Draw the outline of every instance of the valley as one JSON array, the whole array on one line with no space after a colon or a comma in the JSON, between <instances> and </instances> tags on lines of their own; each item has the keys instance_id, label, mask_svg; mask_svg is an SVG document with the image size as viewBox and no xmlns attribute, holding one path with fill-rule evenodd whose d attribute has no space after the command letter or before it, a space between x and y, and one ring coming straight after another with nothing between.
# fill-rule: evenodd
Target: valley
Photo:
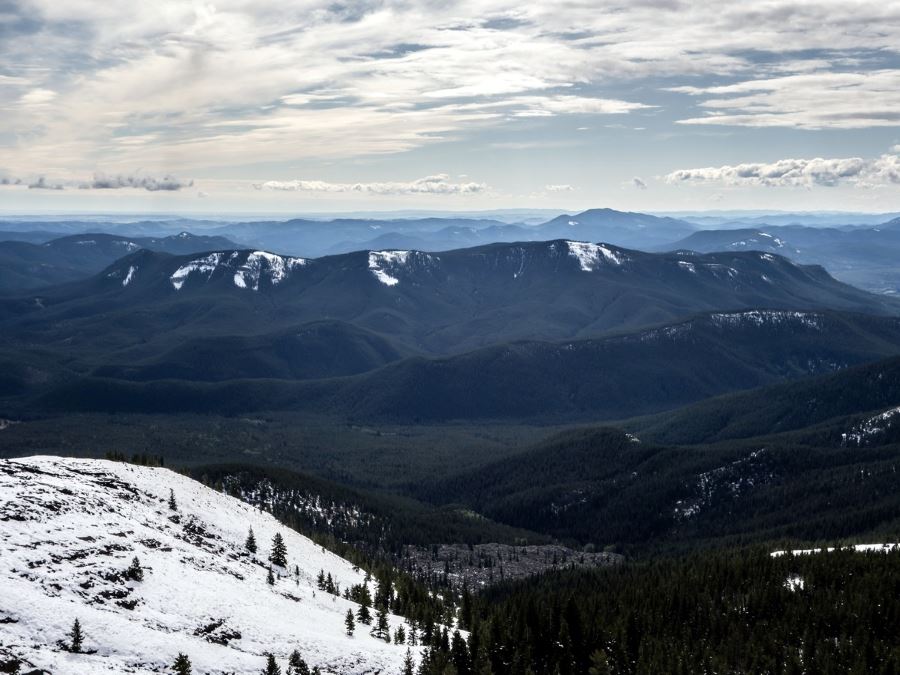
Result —
<instances>
[{"instance_id":1,"label":"valley","mask_svg":"<svg viewBox=\"0 0 900 675\"><path fill-rule=\"evenodd\" d=\"M81 540L103 548L104 564L139 553L149 577L118 589L119 577L84 552L52 558L103 578L104 600L12 564L5 573L17 600L0 615L16 637L0 643L0 662L96 673L98 655L110 673L126 666L153 673L186 652L199 669L225 658L237 672L257 672L269 652L286 665L294 649L328 673L404 672L409 658L430 673L446 668L518 675L521 663L557 663L557 656L528 651L543 641L520 641L522 602L543 605L542 593L561 594L544 611L591 630L573 637L553 623L540 627L586 669L644 658L622 637L663 592L646 575L663 574L692 589L698 570L743 569L740 556L758 562L747 582L765 593L801 568L791 563L758 564L768 550L891 541L900 527L895 463L900 435L900 303L839 281L820 266L793 262L793 251L754 230L751 251L709 231L688 234L700 251L652 252L570 239L489 244L446 251L365 250L313 258L235 247L193 251L205 237L177 237L184 252L144 244L108 262L100 250L69 281L10 290L0 299L0 452L7 509L26 503L49 509L47 517L10 510L4 522L51 524L56 503L76 510L98 498L112 503L121 542L71 525L42 534L67 550ZM156 649L158 660L132 656L118 638L105 646L96 638L137 630L146 645L161 639L140 613L178 587L143 596L148 579L162 580L160 551L183 550L176 574L192 577L218 568L203 559L212 541L231 562L234 606L193 616L173 604L168 617L182 627ZM245 613L259 593L269 593L265 565L241 552L237 533L212 531L223 520L210 511L238 509L263 542L275 522L291 534L289 550L305 547L304 564L274 580L279 599ZM342 593L359 582L333 572L334 601L318 573L320 556L376 583L394 583L397 598L373 602L387 613L393 642L341 632L347 602L356 616L362 596ZM28 648L44 639L21 631L34 622L46 623L60 601L83 604L89 648L82 656L66 649L64 618L54 618L48 658ZM190 532L163 515L158 476L191 496ZM610 583L624 583L643 603L594 626L592 602L613 602ZM882 583L892 575L893 552L858 564L836 551L821 575L861 564ZM268 612L296 612L297 626L313 620L327 635L305 631L262 635ZM642 645L677 640L655 626ZM800 597L790 590L777 601L790 613ZM709 606L709 615L730 623L728 609ZM598 630L617 646L597 652ZM341 601L332 617L306 616ZM624 223L663 225L628 213ZM591 227L612 227L600 210ZM20 550L11 532L3 534L9 551ZM81 251L55 244L62 259ZM243 586L257 567L259 588ZM680 642L685 662L699 658ZM284 598L300 609L279 609Z\"/></svg>"}]
</instances>

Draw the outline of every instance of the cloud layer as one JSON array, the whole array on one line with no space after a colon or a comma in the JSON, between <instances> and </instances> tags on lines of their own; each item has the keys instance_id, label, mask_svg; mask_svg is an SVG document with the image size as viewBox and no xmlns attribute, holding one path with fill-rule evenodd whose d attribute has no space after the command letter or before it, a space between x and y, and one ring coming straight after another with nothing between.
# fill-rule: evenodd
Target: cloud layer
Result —
<instances>
[{"instance_id":1,"label":"cloud layer","mask_svg":"<svg viewBox=\"0 0 900 675\"><path fill-rule=\"evenodd\" d=\"M315 180L269 181L254 185L259 190L302 192L346 193L352 192L379 195L426 194L469 194L485 192L487 184L472 182L456 183L451 181L447 174L438 174L407 182L338 183Z\"/></svg>"},{"instance_id":2,"label":"cloud layer","mask_svg":"<svg viewBox=\"0 0 900 675\"><path fill-rule=\"evenodd\" d=\"M25 181L19 178L0 177L0 186L16 186L27 184L28 189L49 190L62 190L73 187L83 190L114 190L126 188L139 189L152 192L163 191L176 191L193 186L193 181L185 181L169 174L159 177L133 174L109 176L102 174L96 174L90 181L69 181L53 180L42 175L30 181Z\"/></svg>"},{"instance_id":3,"label":"cloud layer","mask_svg":"<svg viewBox=\"0 0 900 675\"><path fill-rule=\"evenodd\" d=\"M847 182L860 187L877 187L900 183L900 155L886 154L875 159L851 158L829 159L818 158L810 159L785 159L770 163L752 163L677 170L665 175L666 182L673 184L691 183L695 184L710 183L732 186L799 187L809 188L816 186L834 187Z\"/></svg>"},{"instance_id":4,"label":"cloud layer","mask_svg":"<svg viewBox=\"0 0 900 675\"><path fill-rule=\"evenodd\" d=\"M311 0L300 4L235 0L201 3L166 0L151 3L15 0L3 4L0 86L0 156L24 175L41 175L57 169L71 181L96 164L124 174L137 165L160 176L170 171L191 175L210 167L256 167L267 162L330 161L403 152L433 144L464 142L487 129L521 130L535 136L552 120L571 116L573 129L592 116L654 115L676 100L682 129L713 125L818 129L900 126L900 5L879 0L769 0L763 3L723 3L710 0L617 0L520 3L509 0L462 0L453 3L361 0L351 3Z\"/></svg>"}]
</instances>

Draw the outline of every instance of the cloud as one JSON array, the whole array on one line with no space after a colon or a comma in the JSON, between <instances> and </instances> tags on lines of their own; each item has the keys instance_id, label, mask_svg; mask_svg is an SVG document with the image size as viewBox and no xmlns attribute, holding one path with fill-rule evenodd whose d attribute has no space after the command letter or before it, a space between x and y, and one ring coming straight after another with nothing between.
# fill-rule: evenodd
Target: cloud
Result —
<instances>
[{"instance_id":1,"label":"cloud","mask_svg":"<svg viewBox=\"0 0 900 675\"><path fill-rule=\"evenodd\" d=\"M630 184L633 187L640 190L647 190L647 185L644 180L636 176L631 179Z\"/></svg>"},{"instance_id":2,"label":"cloud","mask_svg":"<svg viewBox=\"0 0 900 675\"><path fill-rule=\"evenodd\" d=\"M262 190L309 192L345 193L356 192L377 195L427 194L453 195L481 193L488 189L486 183L468 182L451 182L448 174L438 174L407 182L336 183L314 180L270 181L254 184L255 189Z\"/></svg>"},{"instance_id":3,"label":"cloud","mask_svg":"<svg viewBox=\"0 0 900 675\"><path fill-rule=\"evenodd\" d=\"M193 186L193 181L184 181L172 175L168 174L158 178L150 176L121 174L113 176L107 176L103 174L96 174L90 181L66 180L50 180L45 175L41 175L27 183L28 189L63 190L69 187L76 187L83 190L103 190L129 188L136 189L141 189L153 192L160 191L174 191ZM6 186L26 184L26 182L19 178L2 177L0 181L0 185Z\"/></svg>"},{"instance_id":4,"label":"cloud","mask_svg":"<svg viewBox=\"0 0 900 675\"><path fill-rule=\"evenodd\" d=\"M557 3L552 1L470 0L419 3L403 0L283 3L225 0L213 4L162 0L151 3L109 3L32 0L12 5L16 19L0 23L0 52L3 117L0 156L30 176L54 166L72 176L83 166L102 166L115 173L138 165L158 174L173 169L186 174L207 167L241 167L249 173L265 163L342 159L399 153L438 143L481 142L483 131L498 128L536 138L560 116L572 116L581 130L597 115L643 115L659 112L660 88L675 82L691 111L680 116L682 125L778 126L811 129L900 125L900 71L895 67L900 50L900 5L882 0L768 0L763 3L661 0Z\"/></svg>"},{"instance_id":5,"label":"cloud","mask_svg":"<svg viewBox=\"0 0 900 675\"><path fill-rule=\"evenodd\" d=\"M800 187L832 187L847 183L860 187L874 187L900 183L900 155L886 154L874 159L852 158L828 159L819 158L809 159L784 159L769 163L751 163L676 170L663 177L669 184L697 184L710 183L731 186Z\"/></svg>"},{"instance_id":6,"label":"cloud","mask_svg":"<svg viewBox=\"0 0 900 675\"><path fill-rule=\"evenodd\" d=\"M49 183L44 176L40 176L38 179L28 184L28 189L55 190L64 190L64 185L57 183Z\"/></svg>"},{"instance_id":7,"label":"cloud","mask_svg":"<svg viewBox=\"0 0 900 675\"><path fill-rule=\"evenodd\" d=\"M80 184L78 188L98 190L131 188L143 189L151 192L162 191L177 191L184 188L193 186L193 181L183 181L172 175L167 174L159 178L149 176L125 175L107 176L103 174L96 174L90 182Z\"/></svg>"},{"instance_id":8,"label":"cloud","mask_svg":"<svg viewBox=\"0 0 900 675\"><path fill-rule=\"evenodd\" d=\"M749 80L723 86L703 87L676 87L673 91L706 98L699 104L705 109L705 115L678 120L683 125L718 125L764 127L786 127L806 129L891 127L900 125L900 69L883 69L866 72L813 72L765 79Z\"/></svg>"},{"instance_id":9,"label":"cloud","mask_svg":"<svg viewBox=\"0 0 900 675\"><path fill-rule=\"evenodd\" d=\"M544 189L549 192L559 193L560 192L570 192L576 190L573 186L566 184L549 184L544 186Z\"/></svg>"}]
</instances>

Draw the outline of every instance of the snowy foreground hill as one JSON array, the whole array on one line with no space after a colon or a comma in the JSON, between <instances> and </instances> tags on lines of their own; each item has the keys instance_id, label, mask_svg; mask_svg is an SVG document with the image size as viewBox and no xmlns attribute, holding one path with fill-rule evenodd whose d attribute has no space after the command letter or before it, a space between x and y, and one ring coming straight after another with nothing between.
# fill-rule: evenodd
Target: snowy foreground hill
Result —
<instances>
[{"instance_id":1,"label":"snowy foreground hill","mask_svg":"<svg viewBox=\"0 0 900 675\"><path fill-rule=\"evenodd\" d=\"M265 652L272 652L284 670L288 654L296 648L308 664L331 674L400 673L407 646L388 644L370 635L368 626L358 625L354 636L347 637L343 621L348 609L358 610L354 602L317 590L316 576L323 569L343 589L364 582L364 574L345 561L278 523L273 517L167 469L142 467L109 461L38 457L0 461L0 662L23 659L23 672L38 668L57 675L170 672L179 651L189 655L195 674L259 674L265 665ZM275 533L281 533L287 548L288 567L270 586L266 559ZM77 617L85 636L83 654L66 651L67 635ZM144 571L142 582L129 580L124 573L136 555ZM254 557L243 546L252 526L260 549ZM178 510L169 510L170 488L174 494ZM392 631L404 620L389 616Z\"/></svg>"}]
</instances>

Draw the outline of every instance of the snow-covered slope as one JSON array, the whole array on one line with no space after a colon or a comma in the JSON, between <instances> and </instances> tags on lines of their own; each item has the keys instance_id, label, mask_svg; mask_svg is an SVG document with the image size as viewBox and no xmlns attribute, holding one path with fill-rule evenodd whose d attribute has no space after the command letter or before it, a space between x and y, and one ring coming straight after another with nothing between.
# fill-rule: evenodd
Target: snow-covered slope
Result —
<instances>
[{"instance_id":1,"label":"snow-covered slope","mask_svg":"<svg viewBox=\"0 0 900 675\"><path fill-rule=\"evenodd\" d=\"M316 589L316 575L323 568L343 589L364 582L364 574L345 561L278 523L273 517L167 469L142 467L109 461L38 457L0 461L0 663L14 657L57 675L167 672L179 651L189 655L196 674L257 674L263 669L265 652L274 652L283 669L289 652L297 648L310 666L319 665L326 674L399 673L407 646L388 644L369 635L368 627L359 624L353 638L346 635L343 621L348 608L357 611L358 605ZM274 533L281 532L287 547L289 573L268 585L266 559ZM77 617L86 635L84 649L94 654L73 654L59 646ZM137 555L145 572L143 582L130 581L122 574ZM252 526L260 549L255 557L246 552L243 545ZM169 489L174 492L178 511L168 509ZM403 619L389 616L392 632Z\"/></svg>"}]
</instances>

